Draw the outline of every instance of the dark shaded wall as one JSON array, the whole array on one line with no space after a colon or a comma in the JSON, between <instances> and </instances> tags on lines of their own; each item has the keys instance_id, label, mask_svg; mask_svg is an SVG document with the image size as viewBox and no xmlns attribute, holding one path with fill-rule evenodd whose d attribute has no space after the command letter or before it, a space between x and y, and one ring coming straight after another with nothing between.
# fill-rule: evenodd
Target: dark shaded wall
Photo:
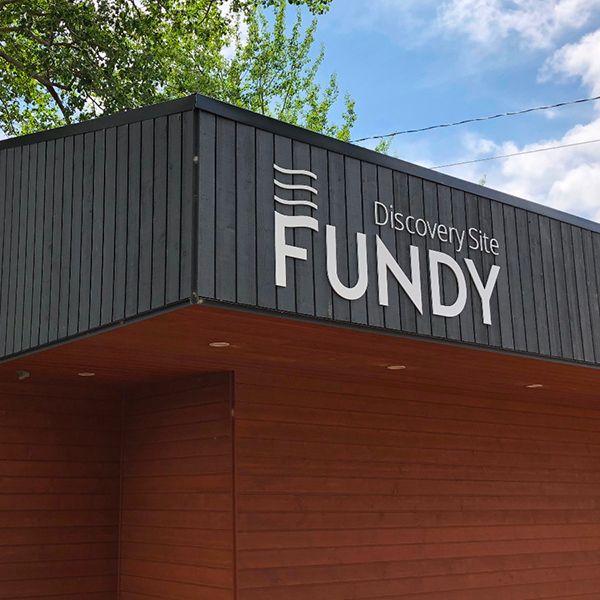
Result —
<instances>
[{"instance_id":1,"label":"dark shaded wall","mask_svg":"<svg viewBox=\"0 0 600 600\"><path fill-rule=\"evenodd\" d=\"M117 585L121 420L120 399L79 386L56 386L51 389L29 382L2 385L0 396L0 599L58 599L116 600Z\"/></svg>"},{"instance_id":2,"label":"dark shaded wall","mask_svg":"<svg viewBox=\"0 0 600 600\"><path fill-rule=\"evenodd\" d=\"M148 597L170 600L233 600L233 501L231 401L232 389L229 375L212 375L185 383L159 386L135 399L126 400L124 406L120 572L120 600L135 600Z\"/></svg>"}]
</instances>

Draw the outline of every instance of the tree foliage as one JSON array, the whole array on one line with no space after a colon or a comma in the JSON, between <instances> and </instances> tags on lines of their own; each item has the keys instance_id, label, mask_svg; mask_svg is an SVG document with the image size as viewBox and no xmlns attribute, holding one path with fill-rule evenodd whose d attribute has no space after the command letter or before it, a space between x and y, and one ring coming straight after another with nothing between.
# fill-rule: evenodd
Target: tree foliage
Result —
<instances>
[{"instance_id":1,"label":"tree foliage","mask_svg":"<svg viewBox=\"0 0 600 600\"><path fill-rule=\"evenodd\" d=\"M285 0L0 0L0 128L11 135L35 131L153 103L194 92L198 92L314 129L347 138L354 117L353 102L348 98L341 126L331 124L328 116L339 94L334 76L323 89L317 82L317 71L323 59L323 50L314 58L310 58L316 22L304 30L299 15L288 35L285 22ZM286 0L289 4L307 7L315 15L325 12L332 0ZM267 7L275 7L275 16L272 28L263 11ZM249 39L241 44L242 32L247 27ZM232 57L225 51L234 41Z\"/></svg>"}]
</instances>

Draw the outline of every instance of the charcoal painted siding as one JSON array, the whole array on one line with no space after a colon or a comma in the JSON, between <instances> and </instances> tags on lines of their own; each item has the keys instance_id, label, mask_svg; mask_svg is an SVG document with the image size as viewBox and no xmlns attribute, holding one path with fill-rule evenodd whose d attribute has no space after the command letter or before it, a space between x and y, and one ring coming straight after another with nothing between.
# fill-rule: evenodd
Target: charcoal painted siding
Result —
<instances>
[{"instance_id":1,"label":"charcoal painted siding","mask_svg":"<svg viewBox=\"0 0 600 600\"><path fill-rule=\"evenodd\" d=\"M176 103L142 119L111 119L105 128L92 123L66 128L65 135L46 134L24 137L21 146L8 139L0 148L0 356L9 356L83 333L176 303L192 295L192 211L194 110L181 111Z\"/></svg>"},{"instance_id":2,"label":"charcoal painted siding","mask_svg":"<svg viewBox=\"0 0 600 600\"><path fill-rule=\"evenodd\" d=\"M600 364L600 309L598 299L600 279L600 234L582 220L562 221L561 214L526 202L514 203L479 196L487 190L470 184L458 187L458 180L418 168L406 169L405 163L310 134L210 102L199 115L199 178L200 182L198 292L201 297L313 317L554 358ZM410 274L408 243L420 246L423 258L427 249L442 251L459 260L471 258L485 279L492 264L500 265L501 271L491 305L492 326L483 324L481 303L470 278L467 306L459 317L449 318L431 315L426 262L422 262L424 314L418 314L410 300L390 276L390 306L378 305L375 257L375 236L377 232L404 270ZM474 226L497 238L501 246L498 257L472 250L457 252L452 245L375 225L372 206L376 199L400 212L466 229ZM353 286L357 279L356 231L367 233L370 281L366 295L352 302L335 295L326 277L325 224L337 226L338 270L343 283ZM287 259L287 288L275 287L274 210L280 213L313 216L320 222L318 234L305 228L288 231L288 242L308 249L308 261ZM285 183L307 183L306 177L274 173L273 163L289 168L306 170L315 173L318 208L275 205L274 193L291 200L308 200L310 192L274 189L274 176ZM442 270L442 296L448 304L456 298L455 279Z\"/></svg>"},{"instance_id":3,"label":"charcoal painted siding","mask_svg":"<svg viewBox=\"0 0 600 600\"><path fill-rule=\"evenodd\" d=\"M221 302L409 334L591 364L600 364L600 225L198 96L191 97L41 134L0 142L0 358L8 357L195 299ZM471 281L466 309L456 318L432 315L426 264L423 260L423 315L390 276L390 306L383 307L378 303L374 234L378 234L405 271L409 272L408 245L445 252L461 263L469 256L485 278L492 264L502 267L492 302L492 326L483 325L481 304ZM288 232L289 242L308 249L308 261L287 260L287 288L275 286L274 215L274 164L314 172L319 207L276 205L279 213L317 217L319 233L304 228ZM499 239L500 256L455 249L453 245L377 226L372 215L374 200L393 205L396 211L465 229L476 227ZM338 270L342 282L352 286L357 277L356 232L367 233L370 283L365 296L353 302L334 293L327 278L324 228L328 223L337 226ZM446 304L456 297L456 282L444 269L441 292ZM310 192L277 190L287 200L311 200ZM308 179L277 173L283 183L307 183Z\"/></svg>"}]
</instances>

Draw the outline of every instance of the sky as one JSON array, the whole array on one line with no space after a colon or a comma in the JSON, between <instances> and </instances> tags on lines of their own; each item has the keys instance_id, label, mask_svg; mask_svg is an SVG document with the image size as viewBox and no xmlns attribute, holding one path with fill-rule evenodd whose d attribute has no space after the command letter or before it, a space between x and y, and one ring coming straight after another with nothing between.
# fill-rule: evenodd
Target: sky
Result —
<instances>
[{"instance_id":1,"label":"sky","mask_svg":"<svg viewBox=\"0 0 600 600\"><path fill-rule=\"evenodd\" d=\"M352 136L356 138L553 103L600 94L600 0L334 0L329 13L320 19L317 40L325 44L326 58L322 72L337 72L341 89L349 91L356 100L359 119ZM600 138L600 101L586 104L442 130L396 137L389 153L410 162L432 166ZM600 222L600 143L518 157L444 169L446 173L476 182L484 179L487 186Z\"/></svg>"}]
</instances>

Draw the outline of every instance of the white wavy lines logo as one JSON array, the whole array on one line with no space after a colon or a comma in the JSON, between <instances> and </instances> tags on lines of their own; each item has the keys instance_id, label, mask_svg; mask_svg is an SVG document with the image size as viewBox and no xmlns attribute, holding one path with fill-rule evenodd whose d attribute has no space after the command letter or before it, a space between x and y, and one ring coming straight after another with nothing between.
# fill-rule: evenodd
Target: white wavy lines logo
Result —
<instances>
[{"instance_id":1,"label":"white wavy lines logo","mask_svg":"<svg viewBox=\"0 0 600 600\"><path fill-rule=\"evenodd\" d=\"M275 175L274 182L275 186L283 190L300 191L305 191L318 196L318 190L310 185L296 184L289 184L279 181ZM282 167L273 163L274 170L279 173L292 176L306 176L316 181L317 177L315 173L307 170L297 169L290 169ZM313 209L318 210L317 204L307 200L290 200L282 198L276 194L274 196L275 201L281 204L289 206L305 206Z\"/></svg>"}]
</instances>

